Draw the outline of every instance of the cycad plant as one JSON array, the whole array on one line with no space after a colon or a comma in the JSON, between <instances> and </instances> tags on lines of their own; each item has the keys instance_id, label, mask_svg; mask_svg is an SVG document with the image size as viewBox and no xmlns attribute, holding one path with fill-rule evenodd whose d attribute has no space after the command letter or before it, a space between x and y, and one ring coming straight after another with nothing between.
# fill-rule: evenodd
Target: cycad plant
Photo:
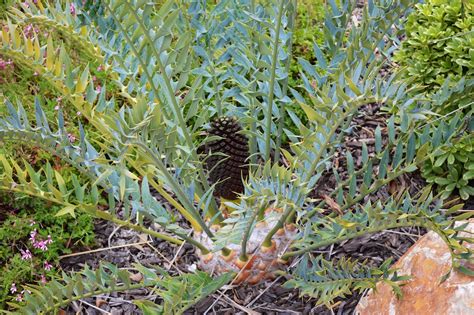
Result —
<instances>
[{"instance_id":1,"label":"cycad plant","mask_svg":"<svg viewBox=\"0 0 474 315\"><path fill-rule=\"evenodd\" d=\"M47 86L48 91L39 91L34 106L34 119L21 101L4 99L9 114L0 120L0 134L3 142L34 143L72 165L78 173L68 182L48 164L39 169L1 154L1 189L30 195L63 206L58 215L74 215L78 210L176 245L187 242L199 249L201 269L221 276L215 282L203 273L178 279L184 290L178 290L163 271L137 266L144 279L132 284L129 272L107 265L95 271L87 270L41 286L32 286L23 306L13 302L10 306L28 313L49 312L78 299L117 290L149 286L164 298L163 313L175 306L169 293L183 294L187 279L199 288L188 294L186 305L172 310L181 311L193 300L226 283L258 283L283 272L291 278L285 285L296 288L328 305L353 290L371 288L381 280L397 289L400 278L387 261L377 268L351 259L330 262L311 252L316 249L387 229L416 226L436 231L450 247L454 268L473 273L460 265L460 259L469 259L471 252L461 244L469 240L458 235L465 226L455 222L469 217L470 213L458 214L459 205L446 210L428 187L414 196L403 190L383 201L370 197L400 176L414 171L441 148L452 146L467 124L453 113L449 124L430 129L431 122L445 117L430 118L430 111L402 110L375 130L373 151L364 142L361 153L362 166L357 168L353 154L342 151L347 169L343 174L332 163L345 135L351 132L351 119L365 105L375 103L401 107L418 102L407 93L409 87L395 74L388 76L383 71L398 40L397 31L409 7L410 1L369 1L359 22L351 18L355 3L328 1L323 44L314 46L316 65L302 59L301 86L288 86L288 79L296 1L225 0L211 6L204 1L173 0L158 4L144 0L62 1L53 4L38 0L18 3L18 7L11 7L0 37L0 55L13 61L23 71L34 72ZM65 120L61 108L56 121L47 121L42 105L50 93L62 95L63 109L79 113L77 143L67 136L74 122ZM337 179L330 196L315 198L314 189L326 173ZM304 110L306 125L290 110L296 103ZM32 24L44 32L24 35L24 26ZM101 87L93 81L96 66L103 70ZM177 224L177 215L190 223L191 231ZM148 311L159 307L144 301L136 303ZM289 116L297 133L284 124ZM159 200L165 200L173 207L170 213ZM293 260L297 268L288 271L287 264ZM336 203L338 211L327 214ZM281 143L285 133L288 143Z\"/></svg>"}]
</instances>

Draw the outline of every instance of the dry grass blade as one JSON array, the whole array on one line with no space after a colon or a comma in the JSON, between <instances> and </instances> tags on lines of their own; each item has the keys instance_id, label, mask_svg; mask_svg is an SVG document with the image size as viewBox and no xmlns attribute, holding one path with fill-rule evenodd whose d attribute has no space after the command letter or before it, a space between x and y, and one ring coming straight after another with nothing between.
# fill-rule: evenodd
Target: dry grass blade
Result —
<instances>
[{"instance_id":1,"label":"dry grass blade","mask_svg":"<svg viewBox=\"0 0 474 315\"><path fill-rule=\"evenodd\" d=\"M333 199L327 195L326 196L324 193L323 198L326 203L330 208L332 210L337 213L337 214L342 216L343 214L343 213L339 204Z\"/></svg>"}]
</instances>

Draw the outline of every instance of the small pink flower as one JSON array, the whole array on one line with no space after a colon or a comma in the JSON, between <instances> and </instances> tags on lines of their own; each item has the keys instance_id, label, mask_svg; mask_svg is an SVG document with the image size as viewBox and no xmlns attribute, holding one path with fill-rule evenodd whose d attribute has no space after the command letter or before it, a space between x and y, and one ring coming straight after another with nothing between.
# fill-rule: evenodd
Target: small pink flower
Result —
<instances>
[{"instance_id":1,"label":"small pink flower","mask_svg":"<svg viewBox=\"0 0 474 315\"><path fill-rule=\"evenodd\" d=\"M70 5L70 11L71 15L75 16L76 14L76 9L74 4L72 2Z\"/></svg>"},{"instance_id":2,"label":"small pink flower","mask_svg":"<svg viewBox=\"0 0 474 315\"><path fill-rule=\"evenodd\" d=\"M23 301L23 297L22 294L17 294L16 298L15 299L16 301L21 302Z\"/></svg>"},{"instance_id":3,"label":"small pink flower","mask_svg":"<svg viewBox=\"0 0 474 315\"><path fill-rule=\"evenodd\" d=\"M37 230L35 228L30 234L30 241L34 244L36 241Z\"/></svg>"},{"instance_id":4,"label":"small pink flower","mask_svg":"<svg viewBox=\"0 0 474 315\"><path fill-rule=\"evenodd\" d=\"M28 260L32 259L32 254L27 248L26 251L20 250L22 255L21 258L23 260Z\"/></svg>"},{"instance_id":5,"label":"small pink flower","mask_svg":"<svg viewBox=\"0 0 474 315\"><path fill-rule=\"evenodd\" d=\"M5 59L0 58L0 70L4 71L6 70L13 69L13 61L9 59L8 61L4 60Z\"/></svg>"},{"instance_id":6,"label":"small pink flower","mask_svg":"<svg viewBox=\"0 0 474 315\"><path fill-rule=\"evenodd\" d=\"M33 75L36 76L40 75L39 74L36 70Z\"/></svg>"},{"instance_id":7,"label":"small pink flower","mask_svg":"<svg viewBox=\"0 0 474 315\"><path fill-rule=\"evenodd\" d=\"M48 261L45 261L44 264L44 268L46 271L50 271L53 266L51 264L50 265Z\"/></svg>"},{"instance_id":8,"label":"small pink flower","mask_svg":"<svg viewBox=\"0 0 474 315\"><path fill-rule=\"evenodd\" d=\"M36 242L32 245L37 249L41 249L43 251L47 251L48 249L46 242L47 241L42 240L37 242Z\"/></svg>"},{"instance_id":9,"label":"small pink flower","mask_svg":"<svg viewBox=\"0 0 474 315\"><path fill-rule=\"evenodd\" d=\"M31 24L27 24L24 29L24 33L25 37L31 38L38 32L38 28L36 28Z\"/></svg>"},{"instance_id":10,"label":"small pink flower","mask_svg":"<svg viewBox=\"0 0 474 315\"><path fill-rule=\"evenodd\" d=\"M11 285L10 292L13 293L17 292L17 288L15 283L12 283Z\"/></svg>"},{"instance_id":11,"label":"small pink flower","mask_svg":"<svg viewBox=\"0 0 474 315\"><path fill-rule=\"evenodd\" d=\"M76 141L76 138L73 134L69 133L67 135L69 141L72 143Z\"/></svg>"},{"instance_id":12,"label":"small pink flower","mask_svg":"<svg viewBox=\"0 0 474 315\"><path fill-rule=\"evenodd\" d=\"M102 90L101 85L97 85L96 90L97 93L101 93Z\"/></svg>"},{"instance_id":13,"label":"small pink flower","mask_svg":"<svg viewBox=\"0 0 474 315\"><path fill-rule=\"evenodd\" d=\"M57 105L53 108L57 111L61 108L59 107L61 106Z\"/></svg>"},{"instance_id":14,"label":"small pink flower","mask_svg":"<svg viewBox=\"0 0 474 315\"><path fill-rule=\"evenodd\" d=\"M50 234L49 236L48 234L47 239L45 242L46 244L50 244L54 242L53 241Z\"/></svg>"},{"instance_id":15,"label":"small pink flower","mask_svg":"<svg viewBox=\"0 0 474 315\"><path fill-rule=\"evenodd\" d=\"M97 68L97 71L100 72L104 70L104 66L103 65L99 65Z\"/></svg>"},{"instance_id":16,"label":"small pink flower","mask_svg":"<svg viewBox=\"0 0 474 315\"><path fill-rule=\"evenodd\" d=\"M81 112L79 110L76 114L77 116L81 116Z\"/></svg>"},{"instance_id":17,"label":"small pink flower","mask_svg":"<svg viewBox=\"0 0 474 315\"><path fill-rule=\"evenodd\" d=\"M32 226L36 224L37 223L33 220L30 220L30 226Z\"/></svg>"},{"instance_id":18,"label":"small pink flower","mask_svg":"<svg viewBox=\"0 0 474 315\"><path fill-rule=\"evenodd\" d=\"M46 284L47 282L46 277L43 275L41 275L41 280L40 280L42 284Z\"/></svg>"}]
</instances>

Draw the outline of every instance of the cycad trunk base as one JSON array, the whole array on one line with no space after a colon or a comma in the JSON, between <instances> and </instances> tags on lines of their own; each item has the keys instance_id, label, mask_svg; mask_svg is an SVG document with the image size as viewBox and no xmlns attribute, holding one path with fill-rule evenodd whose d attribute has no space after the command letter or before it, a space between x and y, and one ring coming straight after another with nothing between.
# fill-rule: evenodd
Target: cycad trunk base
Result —
<instances>
[{"instance_id":1,"label":"cycad trunk base","mask_svg":"<svg viewBox=\"0 0 474 315\"><path fill-rule=\"evenodd\" d=\"M298 232L293 224L287 224L276 233L272 239L272 244L269 248L262 245L263 241L277 223L281 214L279 211L272 209L267 209L264 220L257 223L253 229L246 245L246 252L248 259L245 261L241 260L242 249L241 244L230 244L226 246L232 251L228 256L223 256L221 252L210 253L205 255L199 254L200 260L198 264L200 269L210 273L219 275L228 272L236 272L237 274L232 284L246 283L253 284L257 284L265 280L274 279L276 275L276 271L284 270L289 261L285 261L280 258L289 247ZM216 243L204 233L195 234L195 239L207 247L211 247ZM212 232L217 232L220 227L216 225L211 228Z\"/></svg>"}]
</instances>

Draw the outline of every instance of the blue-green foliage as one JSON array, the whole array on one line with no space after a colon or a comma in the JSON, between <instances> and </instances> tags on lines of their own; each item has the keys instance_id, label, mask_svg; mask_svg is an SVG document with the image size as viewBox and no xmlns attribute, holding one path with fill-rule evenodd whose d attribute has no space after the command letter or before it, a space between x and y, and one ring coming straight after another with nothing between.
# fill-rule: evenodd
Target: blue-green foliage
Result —
<instances>
[{"instance_id":1,"label":"blue-green foliage","mask_svg":"<svg viewBox=\"0 0 474 315\"><path fill-rule=\"evenodd\" d=\"M13 161L4 162L3 183L10 183L18 176L18 189L32 195L41 194L65 206L59 213L74 213L79 210L176 243L186 240L206 253L223 249L223 237L207 248L199 244L173 223L173 218L151 194L148 184L152 185L167 201L174 202L178 211L212 240L215 236L209 227L220 215L197 150L202 141L201 130L214 114L237 115L250 136L254 165L243 195L234 205L237 209L223 225L238 232L251 230L255 208L253 201L268 201L272 206L286 208L276 228L288 221L295 223L300 232L283 259L310 252L317 248L388 228L417 225L434 230L443 237L452 251L453 268L461 268L457 258L469 258L470 254L461 244L463 240L454 226L456 220L466 219L470 213L450 218L457 209L450 209L445 216L428 188L415 198L405 192L374 204L364 200L401 175L412 172L435 155L438 150L453 147L453 141L464 129L466 122L458 113L441 127L431 128L432 120L420 123L420 115L433 119L425 104L416 102L398 73L386 77L380 72L398 43L397 26L409 10L410 0L368 1L359 26L350 21L355 4L348 1L328 1L323 40L314 45L314 63L300 58L302 85L299 89L288 85L288 72L291 17L295 2L274 1L264 4L247 1L222 1L210 8L200 1L168 1L159 6L147 1L110 0L102 2L104 15L82 12L85 23L103 24L100 28L86 27L83 43L98 46L119 93L100 98L93 92L88 67L66 67L64 74L60 71L67 52L58 57L59 67L42 67L45 76L68 96L68 104L80 109L90 124L100 132L102 141L91 142L83 132L78 146L64 145L61 131L50 131L38 105L36 127L25 123L21 105L0 122L0 133L6 141L21 136L38 141L45 139L45 146L59 146L58 155L71 160L91 178L84 186L74 182L67 187L48 167L36 172L29 165L12 167ZM362 146L362 166L357 169L351 152L341 152L347 167L343 172L333 166L334 153L350 129L351 120L361 107L373 103L380 103L389 108L400 107L404 110L388 118L385 141L381 125L375 129L375 152L369 155L368 147ZM336 183L329 197L334 199L344 214L323 216L326 201L314 198L309 194L328 171L333 173ZM41 12L31 6L29 15L55 20L56 15L68 17L61 21L74 36L81 31L81 21L72 18L67 9L59 6ZM361 267L362 273L373 277L365 283L357 282L356 288L368 288L388 270L386 264L377 270ZM171 239L143 225L145 215L180 239ZM345 270L327 275L356 277L355 262L343 261L338 266ZM84 194L96 196L100 193L107 194L109 210L97 210L98 199L86 200ZM129 275L111 266L109 280L127 282ZM300 279L298 270L290 287L312 286L308 278ZM6 43L2 49L24 55L27 44L15 46ZM305 124L291 109L299 105L305 114ZM280 145L283 132L291 144L284 150ZM233 233L228 241L240 243L242 233ZM49 64L39 53L34 65ZM123 203L124 211L117 216L115 205ZM94 280L89 272L77 275L77 283L85 276ZM330 292L323 302L331 301L339 295ZM384 275L384 281L395 281L396 275ZM285 124L285 115L293 121L292 129ZM50 42L43 45L52 52L55 44ZM328 264L315 260L315 264L328 269ZM303 264L297 269L316 272ZM303 291L313 294L320 292L317 288ZM436 103L445 93L432 98ZM26 18L17 12L19 22ZM57 297L70 298L70 294ZM286 160L277 159L282 154Z\"/></svg>"}]
</instances>

